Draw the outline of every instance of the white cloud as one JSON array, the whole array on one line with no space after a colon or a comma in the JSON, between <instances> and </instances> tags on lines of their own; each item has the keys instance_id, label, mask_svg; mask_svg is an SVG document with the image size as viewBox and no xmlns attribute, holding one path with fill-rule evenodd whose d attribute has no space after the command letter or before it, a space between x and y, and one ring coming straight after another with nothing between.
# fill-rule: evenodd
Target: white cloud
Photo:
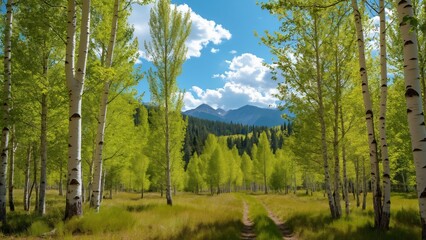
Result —
<instances>
[{"instance_id":1,"label":"white cloud","mask_svg":"<svg viewBox=\"0 0 426 240\"><path fill-rule=\"evenodd\" d=\"M276 88L277 83L271 79L272 75L269 68L263 64L264 60L250 53L245 53L241 55L234 57L231 61L227 61L228 65L228 70L223 73L213 75L212 78L220 78L225 80L223 87L203 90L197 86L193 86L189 93L184 97L185 105L184 111L196 107L202 103L206 103L215 108L219 107L225 109L234 109L248 104L263 107L276 107L278 99L273 95L278 93Z\"/></svg>"},{"instance_id":2,"label":"white cloud","mask_svg":"<svg viewBox=\"0 0 426 240\"><path fill-rule=\"evenodd\" d=\"M213 53L214 54L219 52L220 50L221 49L211 48L211 53Z\"/></svg>"},{"instance_id":3,"label":"white cloud","mask_svg":"<svg viewBox=\"0 0 426 240\"><path fill-rule=\"evenodd\" d=\"M229 53L233 55L237 54L237 51L235 50L231 50Z\"/></svg>"},{"instance_id":4,"label":"white cloud","mask_svg":"<svg viewBox=\"0 0 426 240\"><path fill-rule=\"evenodd\" d=\"M176 6L178 10L185 13L189 11L192 24L191 33L186 42L186 45L188 49L187 56L188 59L192 57L201 57L201 51L210 44L217 45L221 44L222 41L231 39L232 35L230 32L221 25L211 20L206 19L196 13L187 5L184 4ZM133 5L133 11L128 21L135 27L135 34L139 41L139 47L142 52L141 57L148 60L150 58L145 54L144 41L150 42L149 24L148 24L150 11L154 4L149 4L144 6L137 5Z\"/></svg>"}]
</instances>

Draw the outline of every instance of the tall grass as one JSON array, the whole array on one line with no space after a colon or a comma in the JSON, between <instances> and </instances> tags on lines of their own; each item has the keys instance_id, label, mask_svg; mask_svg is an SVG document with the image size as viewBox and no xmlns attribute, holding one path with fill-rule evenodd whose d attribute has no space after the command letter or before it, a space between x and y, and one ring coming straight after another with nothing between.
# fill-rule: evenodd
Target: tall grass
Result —
<instances>
[{"instance_id":1,"label":"tall grass","mask_svg":"<svg viewBox=\"0 0 426 240\"><path fill-rule=\"evenodd\" d=\"M266 210L262 204L252 196L248 195L243 197L247 202L249 206L249 214L250 218L254 223L255 228L256 238L260 240L278 239L282 239L282 236L278 228L271 218L269 218Z\"/></svg>"},{"instance_id":2,"label":"tall grass","mask_svg":"<svg viewBox=\"0 0 426 240\"><path fill-rule=\"evenodd\" d=\"M393 194L391 200L391 219L389 231L380 231L373 229L373 213L371 195L367 201L367 209L363 211L361 208L357 208L352 197L351 200L351 214L338 220L331 219L327 201L320 192L313 196L299 195L260 195L255 197L262 201L278 216L285 221L288 226L302 239L350 239L359 240L396 239L420 239L421 233L418 210L417 199L411 199L405 194Z\"/></svg>"}]
</instances>

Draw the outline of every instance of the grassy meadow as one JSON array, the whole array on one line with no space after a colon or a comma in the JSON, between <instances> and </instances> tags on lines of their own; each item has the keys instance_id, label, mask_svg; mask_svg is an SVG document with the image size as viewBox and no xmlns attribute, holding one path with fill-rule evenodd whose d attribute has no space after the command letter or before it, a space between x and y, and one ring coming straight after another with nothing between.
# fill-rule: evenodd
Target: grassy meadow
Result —
<instances>
[{"instance_id":1,"label":"grassy meadow","mask_svg":"<svg viewBox=\"0 0 426 240\"><path fill-rule=\"evenodd\" d=\"M190 193L179 193L174 199L174 207L167 206L164 199L157 193L148 193L143 200L138 193L116 193L113 199L104 199L102 203L100 213L95 213L90 210L86 203L84 207L84 217L73 219L64 223L62 220L65 201L64 197L58 196L57 191L49 191L47 198L47 212L44 218L23 212L22 197L22 192L16 190L16 212L8 212L8 225L3 230L1 238L12 239L38 239L42 237L46 239L239 239L243 225L242 221L243 213L243 200L249 205L249 217L253 221L257 239L282 239L278 228L269 217L265 207L272 211L279 218L284 221L298 239L420 239L421 232L418 214L417 200L414 196L406 194L396 194L392 195L391 223L390 230L386 232L376 231L372 229L373 216L371 198L367 202L367 209L363 211L355 206L354 201L351 197L351 215L333 222L329 216L327 201L320 192L308 197L302 193L285 195L270 194L266 195L236 193L216 195L197 195Z\"/></svg>"}]
</instances>

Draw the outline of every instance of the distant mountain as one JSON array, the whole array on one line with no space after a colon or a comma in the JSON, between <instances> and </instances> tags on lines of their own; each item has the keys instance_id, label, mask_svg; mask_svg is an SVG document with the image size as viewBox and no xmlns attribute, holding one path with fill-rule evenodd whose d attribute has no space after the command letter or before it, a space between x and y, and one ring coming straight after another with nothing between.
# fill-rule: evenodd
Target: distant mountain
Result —
<instances>
[{"instance_id":1,"label":"distant mountain","mask_svg":"<svg viewBox=\"0 0 426 240\"><path fill-rule=\"evenodd\" d=\"M210 106L206 104L202 104L196 108L185 112L183 114L203 119L215 121L227 122L240 123L244 125L255 126L262 126L271 127L281 125L287 122L280 116L284 113L276 109L272 109L262 108L250 105L247 105L237 109L226 111L222 109L215 109Z\"/></svg>"}]
</instances>

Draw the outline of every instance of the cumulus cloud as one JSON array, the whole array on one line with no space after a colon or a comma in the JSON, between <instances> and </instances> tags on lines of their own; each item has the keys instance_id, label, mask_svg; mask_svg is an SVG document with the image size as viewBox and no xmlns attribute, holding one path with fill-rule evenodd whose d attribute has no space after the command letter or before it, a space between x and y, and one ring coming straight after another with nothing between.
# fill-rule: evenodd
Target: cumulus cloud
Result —
<instances>
[{"instance_id":1,"label":"cumulus cloud","mask_svg":"<svg viewBox=\"0 0 426 240\"><path fill-rule=\"evenodd\" d=\"M221 49L211 48L211 53L213 53L214 54L219 52L220 50Z\"/></svg>"},{"instance_id":2,"label":"cumulus cloud","mask_svg":"<svg viewBox=\"0 0 426 240\"><path fill-rule=\"evenodd\" d=\"M221 25L211 20L208 20L196 13L187 5L183 4L184 5L177 5L176 8L183 13L189 12L192 23L191 33L186 42L186 45L188 49L187 56L188 59L192 57L201 57L201 51L210 44L217 45L221 44L222 41L231 39L232 35L229 31ZM135 34L138 39L141 52L140 56L149 61L149 57L145 52L144 45L144 41L150 42L150 38L149 25L148 25L150 10L155 5L151 4L142 6L134 4L132 13L129 19L130 23L135 27ZM212 48L212 53L214 49L218 51L218 49Z\"/></svg>"},{"instance_id":3,"label":"cumulus cloud","mask_svg":"<svg viewBox=\"0 0 426 240\"><path fill-rule=\"evenodd\" d=\"M208 89L204 90L194 85L191 90L187 92L184 98L185 106L185 110L194 108L203 103L208 104L215 108L232 109L240 107L248 104L263 107L276 107L278 99L274 95L278 93L276 88L277 83L271 79L272 75L269 68L264 65L264 60L250 53L246 53L234 57L231 61L227 61L228 65L228 70L223 73L219 73L212 76L212 78L220 78L225 80L223 87L212 89Z\"/></svg>"},{"instance_id":4,"label":"cumulus cloud","mask_svg":"<svg viewBox=\"0 0 426 240\"><path fill-rule=\"evenodd\" d=\"M237 54L237 51L235 50L231 50L229 53L233 55Z\"/></svg>"}]
</instances>

